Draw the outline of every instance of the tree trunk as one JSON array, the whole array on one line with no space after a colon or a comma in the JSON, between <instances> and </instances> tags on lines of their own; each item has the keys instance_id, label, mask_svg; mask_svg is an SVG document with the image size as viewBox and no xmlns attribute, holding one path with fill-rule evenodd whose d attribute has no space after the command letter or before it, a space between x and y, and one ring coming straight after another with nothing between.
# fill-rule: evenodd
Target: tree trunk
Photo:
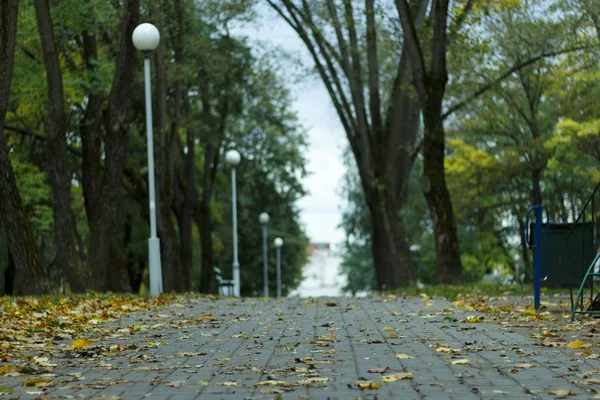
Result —
<instances>
[{"instance_id":1,"label":"tree trunk","mask_svg":"<svg viewBox=\"0 0 600 400\"><path fill-rule=\"evenodd\" d=\"M46 73L47 91L46 152L47 173L52 189L52 205L54 221L55 244L57 252L57 261L64 271L73 292L84 292L90 287L92 282L90 269L82 262L82 248L78 246L75 216L71 208L71 173L67 157L68 153L68 148L66 140L66 133L68 126L64 106L64 97L61 71L55 44L48 0L36 0L35 4L37 24L41 42Z\"/></svg>"},{"instance_id":2,"label":"tree trunk","mask_svg":"<svg viewBox=\"0 0 600 400\"><path fill-rule=\"evenodd\" d=\"M119 293L130 293L132 289L129 278L127 268L127 260L114 241L112 241L110 245L110 267L109 271L110 277L108 281L108 290Z\"/></svg>"},{"instance_id":3,"label":"tree trunk","mask_svg":"<svg viewBox=\"0 0 600 400\"><path fill-rule=\"evenodd\" d=\"M157 191L157 221L158 235L160 239L161 259L163 282L164 292L181 291L180 254L177 232L172 217L174 179L173 143L173 131L170 135L166 127L167 105L166 74L164 58L164 43L160 43L155 53L156 106L154 116L155 120L154 141L158 144L155 148Z\"/></svg>"},{"instance_id":4,"label":"tree trunk","mask_svg":"<svg viewBox=\"0 0 600 400\"><path fill-rule=\"evenodd\" d=\"M372 251L379 290L388 290L410 285L414 283L414 276L413 265L402 219L399 213L399 206L384 199L385 193L377 193L367 196L376 201L368 201L370 211Z\"/></svg>"},{"instance_id":5,"label":"tree trunk","mask_svg":"<svg viewBox=\"0 0 600 400\"><path fill-rule=\"evenodd\" d=\"M434 229L434 233L436 253L437 279L438 283L451 284L462 284L463 276L456 222L448 189L446 184L444 163L445 157L445 139L443 123L440 113L433 106L434 112L427 108L425 114L425 132L422 149L423 159L423 171L421 184L427 203Z\"/></svg>"},{"instance_id":6,"label":"tree trunk","mask_svg":"<svg viewBox=\"0 0 600 400\"><path fill-rule=\"evenodd\" d=\"M23 207L9 156L4 128L4 123L7 110L11 83L16 35L18 4L18 0L7 0L0 3L0 218L2 218L2 225L7 233L9 253L23 294L30 295L47 294L50 290L50 283L43 265L41 254L27 215ZM6 286L12 285L12 281L5 281Z\"/></svg>"},{"instance_id":7,"label":"tree trunk","mask_svg":"<svg viewBox=\"0 0 600 400\"><path fill-rule=\"evenodd\" d=\"M206 207L204 202L198 202L195 215L196 224L199 230L201 242L201 274L199 292L208 294L216 292L216 285L212 268L214 265L214 254L212 232L212 225L210 217L210 207Z\"/></svg>"}]
</instances>

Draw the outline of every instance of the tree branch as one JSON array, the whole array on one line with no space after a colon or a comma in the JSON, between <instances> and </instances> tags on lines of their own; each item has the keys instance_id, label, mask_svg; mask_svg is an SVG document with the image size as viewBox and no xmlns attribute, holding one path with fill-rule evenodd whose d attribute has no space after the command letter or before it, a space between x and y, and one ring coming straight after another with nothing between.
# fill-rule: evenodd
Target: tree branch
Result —
<instances>
[{"instance_id":1,"label":"tree branch","mask_svg":"<svg viewBox=\"0 0 600 400\"><path fill-rule=\"evenodd\" d=\"M466 98L451 106L447 110L441 118L445 119L453 113L462 109L470 102L494 87L515 72L535 63L540 60L568 53L587 49L591 46L585 45L587 46L580 46L552 51L545 51L538 55L522 62L520 62L514 65L494 80L482 86Z\"/></svg>"}]
</instances>

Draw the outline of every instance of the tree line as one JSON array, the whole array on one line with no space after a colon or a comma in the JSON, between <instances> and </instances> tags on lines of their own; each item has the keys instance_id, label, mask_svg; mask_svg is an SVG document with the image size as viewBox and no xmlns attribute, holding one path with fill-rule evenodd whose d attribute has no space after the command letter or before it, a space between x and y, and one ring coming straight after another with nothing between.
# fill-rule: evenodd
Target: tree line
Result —
<instances>
[{"instance_id":1,"label":"tree line","mask_svg":"<svg viewBox=\"0 0 600 400\"><path fill-rule=\"evenodd\" d=\"M236 1L88 1L7 0L0 5L0 253L3 258L3 292L15 294L40 294L55 291L64 282L72 292L98 291L141 292L147 285L148 195L144 111L142 55L132 45L131 34L140 22L151 22L161 30L161 43L151 56L158 234L160 240L164 291L215 293L213 266L217 265L228 275L231 269L231 182L222 158L226 149L235 148L243 155L238 170L238 213L242 294L251 295L262 290L262 242L258 216L264 210L271 215L269 233L286 239L282 259L284 294L300 282L308 240L299 222L297 202L306 192L300 181L305 174L305 133L290 105L290 95L277 68L277 58L256 53L247 37L230 34L231 26L253 19L252 3ZM272 256L268 267L273 277L275 268Z\"/></svg>"},{"instance_id":2,"label":"tree line","mask_svg":"<svg viewBox=\"0 0 600 400\"><path fill-rule=\"evenodd\" d=\"M415 122L409 145L404 147L405 158L411 156L409 166L386 179L380 178L380 185L385 188L391 179L404 181L406 194L395 208L395 217L402 221L409 257L399 268L410 271L422 281L430 283L474 282L480 279L486 271L495 270L506 276L531 275L531 259L525 237L525 214L531 205L542 204L548 207L552 222L573 222L600 179L598 172L598 72L600 6L590 0L566 1L410 1L396 0L396 11L385 1L350 12L348 2L327 2L334 7L320 12L344 11L355 20L361 17L362 39L357 61L369 60L369 9L378 21L379 71L401 71L385 67L382 61L407 68L407 82L400 87L412 93L414 106L420 110L420 121ZM371 254L380 238L373 227L377 224L363 177L365 170L351 145L346 158L348 171L340 190L350 205L344 210L342 225L346 232L343 268L350 276L347 290L354 292L394 284L371 272L378 262ZM398 81L387 75L388 87L379 89L390 102ZM297 15L307 16L308 3L298 6L286 0L286 7ZM389 34L401 35L402 40L390 47ZM334 62L338 59L333 46L326 46ZM374 88L370 82L364 84L364 92ZM407 137L400 129L391 134Z\"/></svg>"}]
</instances>

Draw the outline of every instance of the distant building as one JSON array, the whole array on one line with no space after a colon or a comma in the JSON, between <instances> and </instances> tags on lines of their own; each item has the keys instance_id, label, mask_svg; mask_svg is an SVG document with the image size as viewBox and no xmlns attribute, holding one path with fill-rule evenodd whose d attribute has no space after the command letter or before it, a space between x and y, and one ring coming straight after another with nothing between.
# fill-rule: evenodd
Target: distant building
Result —
<instances>
[{"instance_id":1,"label":"distant building","mask_svg":"<svg viewBox=\"0 0 600 400\"><path fill-rule=\"evenodd\" d=\"M307 251L309 258L309 262L303 269L303 275L304 279L300 286L291 294L306 297L311 296L315 297L320 296L338 296L343 294L341 289L346 283L346 276L339 276L340 270L341 258L333 252L331 244L326 242L312 243L308 246Z\"/></svg>"}]
</instances>

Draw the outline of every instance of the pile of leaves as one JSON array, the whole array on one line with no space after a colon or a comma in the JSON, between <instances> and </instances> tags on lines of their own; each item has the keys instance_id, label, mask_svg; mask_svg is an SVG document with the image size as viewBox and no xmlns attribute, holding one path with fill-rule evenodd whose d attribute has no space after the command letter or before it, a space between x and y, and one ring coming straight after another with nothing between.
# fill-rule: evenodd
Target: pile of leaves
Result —
<instances>
[{"instance_id":1,"label":"pile of leaves","mask_svg":"<svg viewBox=\"0 0 600 400\"><path fill-rule=\"evenodd\" d=\"M153 298L118 295L106 295L98 296L94 294L63 297L50 296L35 298L0 298L0 362L12 362L15 357L19 358L28 357L28 351L54 347L57 341L73 341L77 344L84 332L92 331L95 326L121 317L128 313L149 310L168 304L174 300L174 296L164 296Z\"/></svg>"}]
</instances>

